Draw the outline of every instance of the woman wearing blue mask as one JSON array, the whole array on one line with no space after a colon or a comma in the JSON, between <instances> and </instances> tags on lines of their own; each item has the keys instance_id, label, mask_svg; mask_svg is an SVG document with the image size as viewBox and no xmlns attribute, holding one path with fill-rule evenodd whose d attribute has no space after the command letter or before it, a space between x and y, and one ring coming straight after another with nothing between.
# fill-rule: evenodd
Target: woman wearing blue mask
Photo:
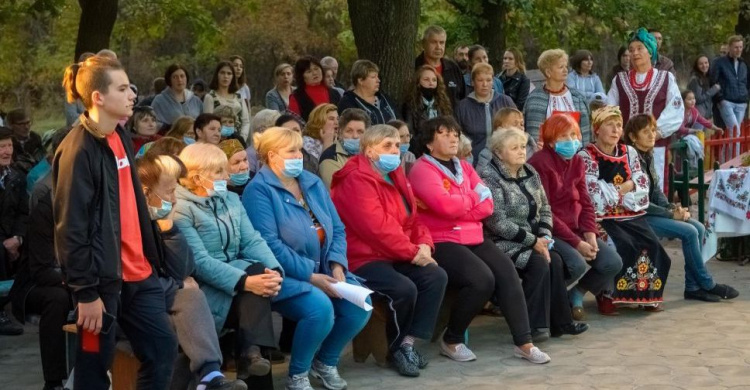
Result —
<instances>
[{"instance_id":1,"label":"woman wearing blue mask","mask_svg":"<svg viewBox=\"0 0 750 390\"><path fill-rule=\"evenodd\" d=\"M318 167L318 173L321 178L327 187L330 188L333 174L341 169L351 157L357 155L360 151L360 140L366 130L370 125L370 118L365 111L357 108L350 108L343 111L339 117L338 132L338 140L332 145L323 151L320 156Z\"/></svg>"},{"instance_id":2,"label":"woman wearing blue mask","mask_svg":"<svg viewBox=\"0 0 750 390\"><path fill-rule=\"evenodd\" d=\"M579 283L569 290L569 298L572 308L573 319L581 321L584 317L583 304L583 294L590 292L597 297L600 314L613 315L616 311L603 294L612 289L612 280L623 264L619 254L599 238L595 212L588 194L583 159L576 153L581 147L581 134L577 121L569 114L555 114L545 121L540 129L544 147L529 159L529 164L537 170L547 195L553 216L552 232L555 251L559 253L567 269L566 282L568 286Z\"/></svg>"},{"instance_id":3,"label":"woman wearing blue mask","mask_svg":"<svg viewBox=\"0 0 750 390\"><path fill-rule=\"evenodd\" d=\"M227 183L227 189L232 192L238 194L241 199L245 188L250 178L250 174L247 153L242 144L237 139L228 139L219 143L219 147L225 154L228 160L227 169L229 176Z\"/></svg>"},{"instance_id":4,"label":"woman wearing blue mask","mask_svg":"<svg viewBox=\"0 0 750 390\"><path fill-rule=\"evenodd\" d=\"M429 230L419 221L417 201L400 164L398 131L390 125L376 125L367 129L362 138L361 153L350 158L346 165L334 175L331 190L332 199L346 228L348 262L351 271L364 279L363 284L387 299L393 315L386 325L386 333L389 346L389 358L400 375L415 377L420 375L420 370L426 367L429 361L414 348L416 339L429 340L432 335L447 281L447 274L437 264L432 255L434 246Z\"/></svg>"},{"instance_id":5,"label":"woman wearing blue mask","mask_svg":"<svg viewBox=\"0 0 750 390\"><path fill-rule=\"evenodd\" d=\"M246 188L243 203L252 222L267 242L276 257L286 271L286 278L280 296L273 300L273 309L297 324L292 343L287 389L310 390L309 376L319 379L327 389L340 390L347 386L347 382L338 375L337 366L342 350L365 325L370 317L368 312L341 298L333 286L338 283L359 284L349 272L344 227L323 183L317 176L303 169L302 138L299 133L289 129L275 127L266 130L258 139L256 146L263 166L254 179Z\"/></svg>"},{"instance_id":6,"label":"woman wearing blue mask","mask_svg":"<svg viewBox=\"0 0 750 390\"><path fill-rule=\"evenodd\" d=\"M195 258L195 278L205 294L213 316L217 332L227 329L235 330L237 337L236 349L237 377L241 379L267 375L270 370L270 362L260 355L260 346L271 347L275 346L271 314L271 299L280 294L283 269L261 236L253 227L237 195L227 191L227 159L225 153L213 144L197 143L187 146L179 155L188 172L180 181L181 186L177 187L174 221L185 237Z\"/></svg>"}]
</instances>

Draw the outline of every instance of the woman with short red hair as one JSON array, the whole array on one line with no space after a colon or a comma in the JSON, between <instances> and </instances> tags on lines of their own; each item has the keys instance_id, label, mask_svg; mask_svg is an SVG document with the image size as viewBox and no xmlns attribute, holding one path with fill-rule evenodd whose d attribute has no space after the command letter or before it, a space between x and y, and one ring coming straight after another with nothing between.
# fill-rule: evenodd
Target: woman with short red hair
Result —
<instances>
[{"instance_id":1,"label":"woman with short red hair","mask_svg":"<svg viewBox=\"0 0 750 390\"><path fill-rule=\"evenodd\" d=\"M604 294L612 289L613 278L622 267L622 261L617 252L596 236L598 231L595 219L595 212L587 191L583 159L576 154L581 147L581 133L577 122L570 114L556 114L547 119L540 128L541 138L545 146L527 161L537 170L548 198L553 214L553 228L554 250L560 254L569 274L568 285L579 283L568 291L574 319L579 321L584 318L582 300L587 290L596 296L600 313L607 315L615 313L614 307L609 300L603 298ZM591 268L586 272L587 262Z\"/></svg>"}]
</instances>

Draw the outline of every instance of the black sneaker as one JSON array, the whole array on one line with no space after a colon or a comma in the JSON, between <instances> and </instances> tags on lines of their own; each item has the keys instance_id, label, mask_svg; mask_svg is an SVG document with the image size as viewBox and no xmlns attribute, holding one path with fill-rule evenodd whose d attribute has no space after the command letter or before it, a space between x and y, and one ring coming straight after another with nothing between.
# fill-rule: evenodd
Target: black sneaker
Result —
<instances>
[{"instance_id":1,"label":"black sneaker","mask_svg":"<svg viewBox=\"0 0 750 390\"><path fill-rule=\"evenodd\" d=\"M409 349L408 357L412 362L415 365L420 369L424 369L429 363L429 361L417 350L412 346L406 346L410 348Z\"/></svg>"},{"instance_id":2,"label":"black sneaker","mask_svg":"<svg viewBox=\"0 0 750 390\"><path fill-rule=\"evenodd\" d=\"M718 302L722 299L719 296L705 290L700 289L693 291L684 291L684 298L687 300L699 300L707 302Z\"/></svg>"},{"instance_id":3,"label":"black sneaker","mask_svg":"<svg viewBox=\"0 0 750 390\"><path fill-rule=\"evenodd\" d=\"M414 352L413 346L403 345L393 353L390 358L391 362L400 375L411 377L417 377L420 375L419 368L412 360L413 350Z\"/></svg>"},{"instance_id":4,"label":"black sneaker","mask_svg":"<svg viewBox=\"0 0 750 390\"><path fill-rule=\"evenodd\" d=\"M7 335L11 336L23 334L23 327L17 324L10 319L5 311L0 311L0 335Z\"/></svg>"},{"instance_id":5,"label":"black sneaker","mask_svg":"<svg viewBox=\"0 0 750 390\"><path fill-rule=\"evenodd\" d=\"M714 288L708 291L708 292L717 296L723 299L731 299L735 298L740 295L737 290L730 286L723 284L719 284L717 283Z\"/></svg>"}]
</instances>

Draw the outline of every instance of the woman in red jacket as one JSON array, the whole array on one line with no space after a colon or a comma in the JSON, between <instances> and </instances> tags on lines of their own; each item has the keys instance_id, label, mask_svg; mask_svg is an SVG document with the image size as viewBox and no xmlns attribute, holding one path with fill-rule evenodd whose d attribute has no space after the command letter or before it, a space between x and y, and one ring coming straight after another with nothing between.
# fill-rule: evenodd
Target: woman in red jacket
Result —
<instances>
[{"instance_id":1,"label":"woman in red jacket","mask_svg":"<svg viewBox=\"0 0 750 390\"><path fill-rule=\"evenodd\" d=\"M443 116L427 120L420 131L419 147L426 152L413 166L409 175L420 209L419 219L429 228L435 243L435 258L440 266L448 273L450 286L457 290L457 299L452 308L447 328L440 342L441 354L457 361L471 361L476 359L474 353L466 347L464 335L473 318L479 313L492 295L496 297L512 333L515 345L515 355L535 363L546 363L550 361L550 357L533 345L524 292L515 271L513 261L494 244L492 240L484 237L482 220L493 214L493 199L491 191L487 188L469 163L456 157L461 129L453 117Z\"/></svg>"},{"instance_id":2,"label":"woman in red jacket","mask_svg":"<svg viewBox=\"0 0 750 390\"><path fill-rule=\"evenodd\" d=\"M366 130L361 140L361 150L359 154L350 158L346 165L333 176L331 190L333 201L346 228L347 250L350 271L364 279L364 285L387 298L395 320L388 323L386 328L391 360L401 375L416 377L428 362L413 346L415 339L427 339L431 338L447 282L447 276L444 270L438 266L432 256L433 242L428 229L418 221L416 199L400 165L399 147L400 141L398 131L390 125L375 125Z\"/></svg>"},{"instance_id":3,"label":"woman in red jacket","mask_svg":"<svg viewBox=\"0 0 750 390\"><path fill-rule=\"evenodd\" d=\"M584 170L584 161L576 153L581 147L581 134L577 121L570 115L561 114L552 116L542 124L540 131L544 147L529 159L529 163L537 170L548 198L553 214L553 229L554 249L560 254L570 276L567 281L569 285L578 281L577 285L569 290L569 299L572 306L572 317L578 321L584 319L583 304L583 296L587 291L596 296L599 312L605 315L616 315L615 307L604 293L612 290L614 277L622 268L622 260L616 251L596 236L598 232L594 210L588 194ZM587 263L591 268L586 272Z\"/></svg>"},{"instance_id":4,"label":"woman in red jacket","mask_svg":"<svg viewBox=\"0 0 750 390\"><path fill-rule=\"evenodd\" d=\"M310 56L300 58L295 64L294 69L294 76L297 88L292 93L289 98L289 105L288 110L298 115L305 121L307 121L313 109L319 105L328 103L337 105L340 99L340 95L334 90L328 87L323 81L323 69L318 59Z\"/></svg>"}]
</instances>

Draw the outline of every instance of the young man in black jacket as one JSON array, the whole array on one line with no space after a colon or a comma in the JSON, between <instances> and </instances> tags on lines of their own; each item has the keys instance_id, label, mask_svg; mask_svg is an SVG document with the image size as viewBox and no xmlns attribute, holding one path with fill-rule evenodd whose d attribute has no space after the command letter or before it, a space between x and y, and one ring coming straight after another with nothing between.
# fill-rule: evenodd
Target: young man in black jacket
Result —
<instances>
[{"instance_id":1,"label":"young man in black jacket","mask_svg":"<svg viewBox=\"0 0 750 390\"><path fill-rule=\"evenodd\" d=\"M436 68L443 78L454 112L458 102L465 97L465 87L463 74L459 66L452 59L444 58L447 35L444 29L439 26L429 26L424 32L422 40L423 52L415 59L415 70L421 66L427 64Z\"/></svg>"},{"instance_id":2,"label":"young man in black jacket","mask_svg":"<svg viewBox=\"0 0 750 390\"><path fill-rule=\"evenodd\" d=\"M108 390L110 383L107 372L113 360L115 349L115 330L112 325L115 319L126 334L141 365L138 377L138 389L165 389L169 386L177 349L177 342L167 313L164 290L157 276L163 272L147 207L135 169L131 166L134 161L131 140L118 122L131 115L135 97L126 74L117 60L96 55L79 64L71 65L66 71L63 83L69 102L80 99L87 111L79 117L80 123L71 130L56 152L52 165L56 255L62 266L66 285L71 289L76 305L80 341L76 357L75 388Z\"/></svg>"}]
</instances>

